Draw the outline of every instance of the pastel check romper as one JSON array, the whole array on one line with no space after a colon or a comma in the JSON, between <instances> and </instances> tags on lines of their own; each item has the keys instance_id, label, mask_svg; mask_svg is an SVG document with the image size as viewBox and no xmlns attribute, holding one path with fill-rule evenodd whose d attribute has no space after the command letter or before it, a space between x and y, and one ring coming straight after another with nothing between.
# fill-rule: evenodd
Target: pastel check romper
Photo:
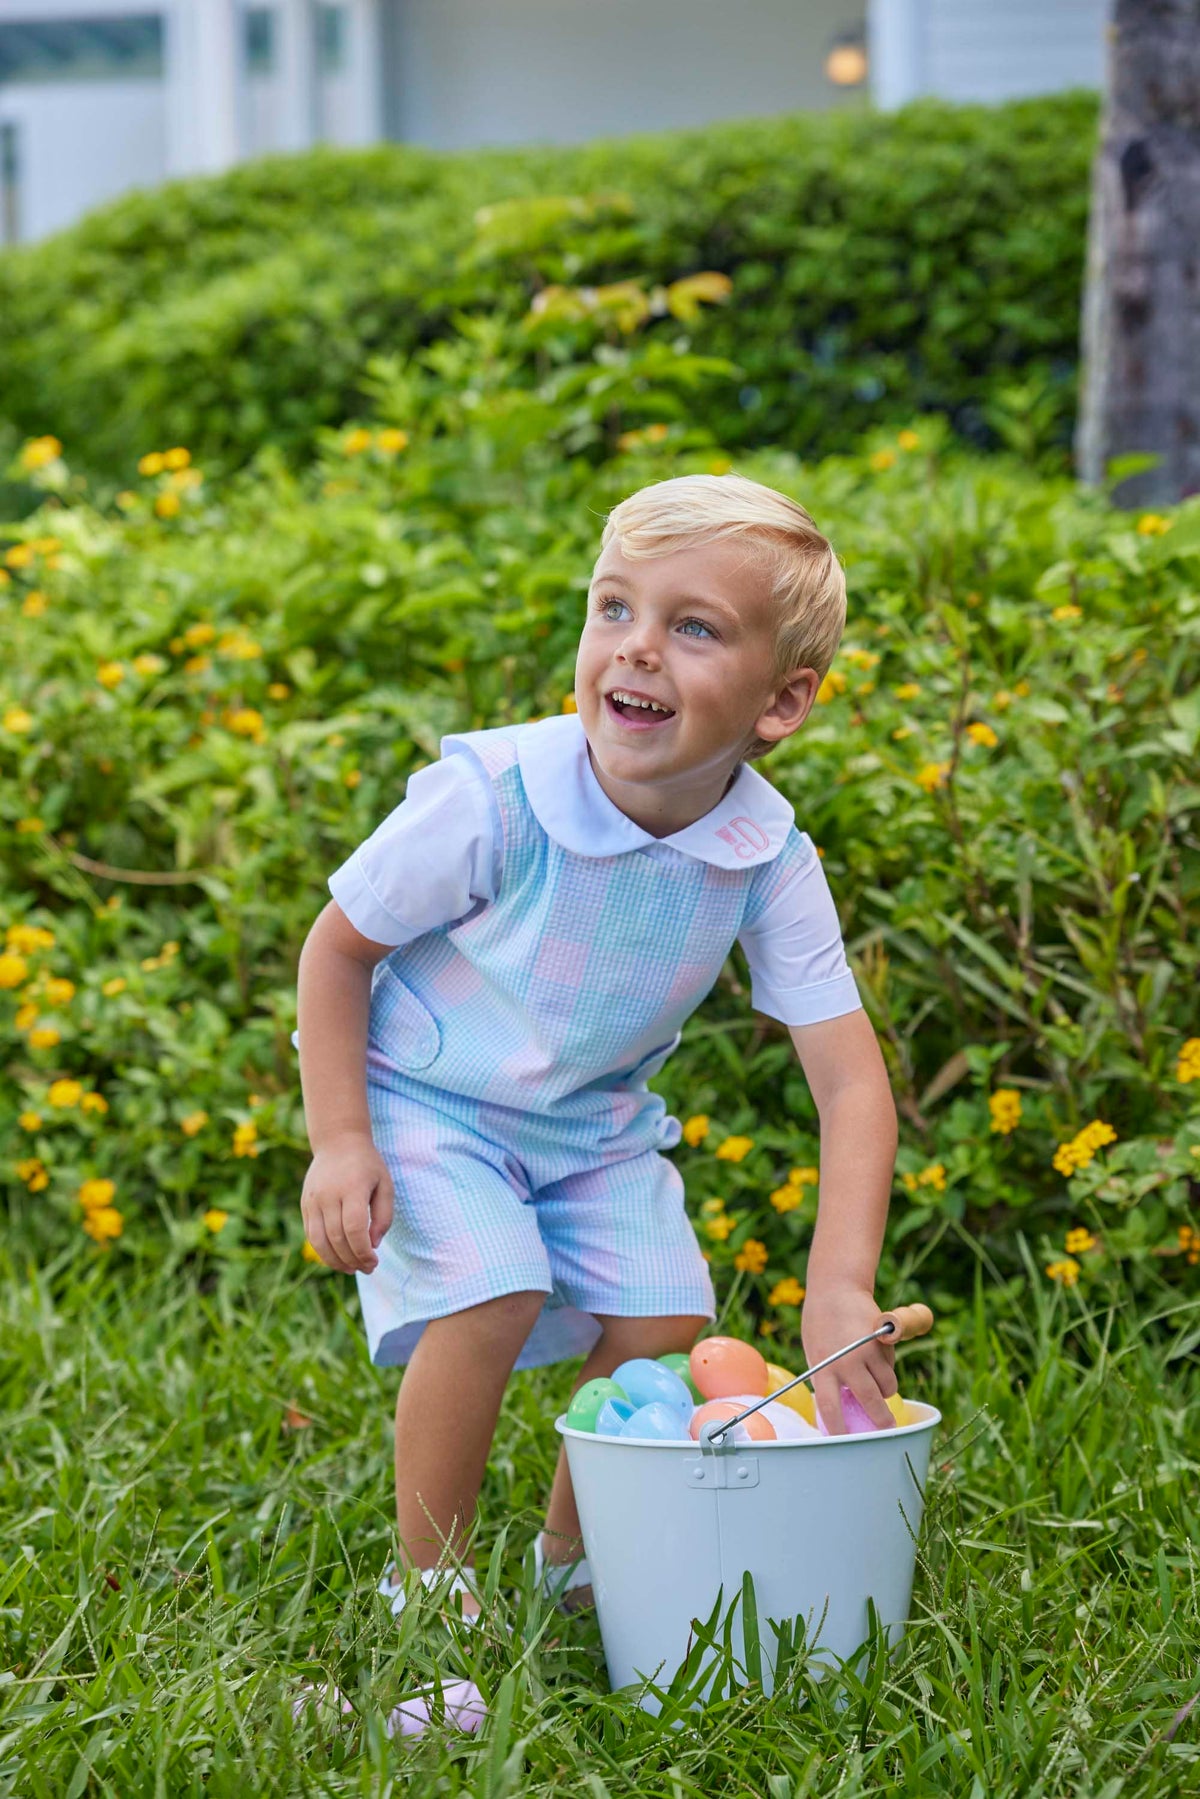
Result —
<instances>
[{"instance_id":1,"label":"pastel check romper","mask_svg":"<svg viewBox=\"0 0 1200 1799\"><path fill-rule=\"evenodd\" d=\"M328 881L333 896L362 934L384 944L406 937L373 971L367 1062L372 1135L395 1183L396 1211L373 1274L356 1276L372 1360L378 1365L406 1363L426 1322L509 1292L541 1290L547 1301L515 1365L524 1367L586 1353L601 1332L596 1315L713 1317L712 1283L684 1207L682 1177L662 1151L680 1142L681 1125L646 1086L680 1041L683 1024L713 987L735 940L742 936L754 982L753 1003L795 1024L841 1015L860 1006L827 886L811 841L794 827L792 807L746 763L718 808L671 838L654 839L610 802L593 774L579 717L571 715L442 738L442 762L410 776L407 799ZM452 882L439 864L444 857L470 872Z\"/></svg>"}]
</instances>

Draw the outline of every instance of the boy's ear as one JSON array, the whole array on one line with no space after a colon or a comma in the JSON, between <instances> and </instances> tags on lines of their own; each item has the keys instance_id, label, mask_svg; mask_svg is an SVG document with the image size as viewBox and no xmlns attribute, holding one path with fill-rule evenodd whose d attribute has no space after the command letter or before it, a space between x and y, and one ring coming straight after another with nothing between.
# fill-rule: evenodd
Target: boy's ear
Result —
<instances>
[{"instance_id":1,"label":"boy's ear","mask_svg":"<svg viewBox=\"0 0 1200 1799\"><path fill-rule=\"evenodd\" d=\"M802 725L815 701L822 679L812 667L793 670L784 680L771 704L761 713L754 727L757 734L763 741L778 742L790 735Z\"/></svg>"}]
</instances>

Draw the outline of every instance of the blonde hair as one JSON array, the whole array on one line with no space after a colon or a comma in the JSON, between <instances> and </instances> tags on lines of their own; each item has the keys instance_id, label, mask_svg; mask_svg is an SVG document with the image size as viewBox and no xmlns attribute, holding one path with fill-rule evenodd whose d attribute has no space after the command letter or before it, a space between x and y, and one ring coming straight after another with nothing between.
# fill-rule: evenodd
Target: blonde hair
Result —
<instances>
[{"instance_id":1,"label":"blonde hair","mask_svg":"<svg viewBox=\"0 0 1200 1799\"><path fill-rule=\"evenodd\" d=\"M651 483L628 496L608 513L601 540L601 553L615 536L622 555L632 560L670 553L719 540L741 539L765 576L775 610L773 681L778 685L796 668L812 667L823 680L835 657L846 621L845 575L832 547L802 505L774 489L732 472L721 475L693 474ZM776 746L755 737L741 760L758 760Z\"/></svg>"}]
</instances>

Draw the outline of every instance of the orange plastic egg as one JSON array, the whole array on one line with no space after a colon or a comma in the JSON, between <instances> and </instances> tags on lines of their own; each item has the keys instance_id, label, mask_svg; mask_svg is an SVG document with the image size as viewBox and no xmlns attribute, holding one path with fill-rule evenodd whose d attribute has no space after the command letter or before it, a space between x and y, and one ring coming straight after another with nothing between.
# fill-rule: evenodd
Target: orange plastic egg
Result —
<instances>
[{"instance_id":1,"label":"orange plastic egg","mask_svg":"<svg viewBox=\"0 0 1200 1799\"><path fill-rule=\"evenodd\" d=\"M689 1431L693 1440L699 1441L702 1427L709 1421L722 1422L735 1417L745 1409L746 1400L714 1399L695 1409L690 1422ZM776 1440L777 1434L772 1423L759 1412L745 1419L729 1436L728 1441L735 1441L743 1430L753 1440Z\"/></svg>"},{"instance_id":2,"label":"orange plastic egg","mask_svg":"<svg viewBox=\"0 0 1200 1799\"><path fill-rule=\"evenodd\" d=\"M701 1341L691 1350L689 1362L692 1381L706 1400L750 1391L757 1396L766 1396L768 1389L767 1363L761 1353L748 1343L728 1337L714 1336Z\"/></svg>"}]
</instances>

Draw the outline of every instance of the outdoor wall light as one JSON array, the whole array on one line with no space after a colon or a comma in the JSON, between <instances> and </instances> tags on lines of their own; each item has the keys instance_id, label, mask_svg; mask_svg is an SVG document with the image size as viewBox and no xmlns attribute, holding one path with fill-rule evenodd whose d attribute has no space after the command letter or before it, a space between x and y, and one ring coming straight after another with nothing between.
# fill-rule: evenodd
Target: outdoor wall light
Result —
<instances>
[{"instance_id":1,"label":"outdoor wall light","mask_svg":"<svg viewBox=\"0 0 1200 1799\"><path fill-rule=\"evenodd\" d=\"M864 38L860 32L848 32L839 35L833 39L824 61L824 71L830 83L842 87L860 86L866 79L868 71L868 60Z\"/></svg>"}]
</instances>

